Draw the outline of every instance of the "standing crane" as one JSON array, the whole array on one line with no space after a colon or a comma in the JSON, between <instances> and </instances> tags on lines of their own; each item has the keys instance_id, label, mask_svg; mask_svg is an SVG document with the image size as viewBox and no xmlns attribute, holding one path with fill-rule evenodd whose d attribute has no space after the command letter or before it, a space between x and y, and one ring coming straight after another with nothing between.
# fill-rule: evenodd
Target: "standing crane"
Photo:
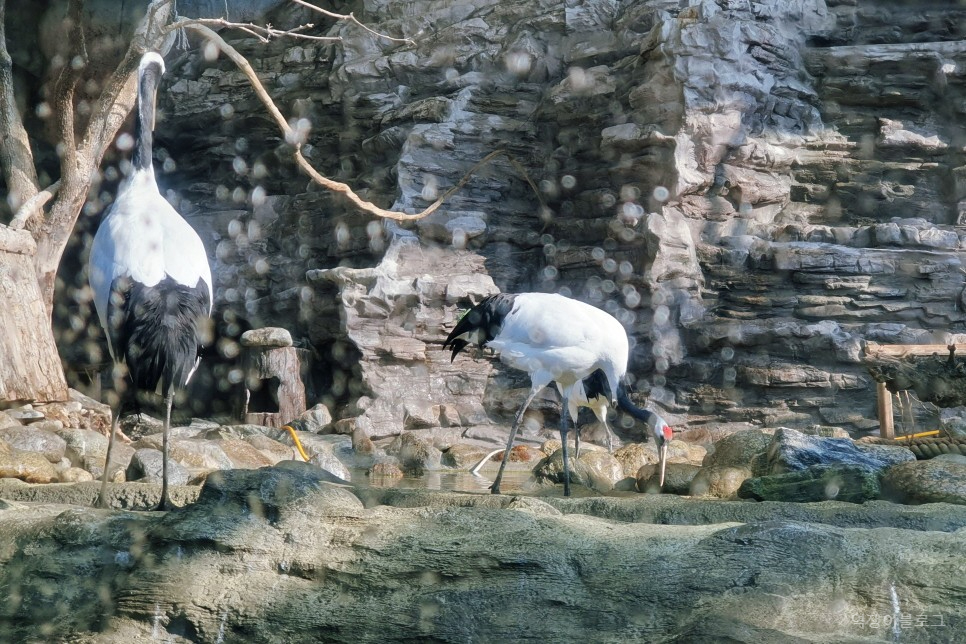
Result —
<instances>
[{"instance_id":1,"label":"standing crane","mask_svg":"<svg viewBox=\"0 0 966 644\"><path fill-rule=\"evenodd\" d=\"M499 471L491 488L492 493L499 494L501 481L514 439L527 409L537 394L551 382L555 383L562 396L560 430L564 471L564 495L570 497L570 477L567 435L569 429L568 414L575 414L577 404L583 404L598 412L597 401L602 398L618 404L623 410L646 423L657 444L660 458L660 484L663 485L668 444L672 437L672 430L658 414L635 406L628 398L624 382L627 366L629 343L625 330L613 316L591 305L556 294L535 293L489 295L464 315L444 342L443 348L452 347L451 361L465 347L472 343L494 349L503 362L530 375L531 387L528 397L514 419Z\"/></svg>"},{"instance_id":2,"label":"standing crane","mask_svg":"<svg viewBox=\"0 0 966 644\"><path fill-rule=\"evenodd\" d=\"M165 69L162 57L153 51L143 55L138 68L134 143L131 172L121 184L114 202L101 223L94 238L89 261L89 277L99 321L106 333L110 354L116 363L125 363L131 389L126 399L136 401L136 390L155 391L160 383L164 404L162 487L159 509L170 509L168 482L169 435L174 392L186 385L197 367L205 320L210 316L212 304L212 280L206 252L200 237L162 196L156 183L152 161L153 134L157 88ZM112 425L98 505L105 508L109 461L125 399L124 395Z\"/></svg>"}]
</instances>

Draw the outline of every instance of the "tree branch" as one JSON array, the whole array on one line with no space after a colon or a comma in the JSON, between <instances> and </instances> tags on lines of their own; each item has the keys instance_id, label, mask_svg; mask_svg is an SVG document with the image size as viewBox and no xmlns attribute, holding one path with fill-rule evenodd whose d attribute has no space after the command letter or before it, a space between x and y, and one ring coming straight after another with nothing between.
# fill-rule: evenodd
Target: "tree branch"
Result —
<instances>
[{"instance_id":1,"label":"tree branch","mask_svg":"<svg viewBox=\"0 0 966 644\"><path fill-rule=\"evenodd\" d=\"M245 74L257 95L283 133L285 140L294 145L295 149L294 155L297 165L318 184L345 197L359 209L379 217L401 221L408 221L421 219L435 212L450 196L463 187L477 170L497 156L506 155L525 178L543 205L540 194L532 180L526 174L521 165L517 162L504 150L498 150L490 153L476 164L451 188L425 209L417 213L408 213L385 209L363 199L347 184L329 179L317 171L302 154L300 137L289 124L270 96L247 59L212 30L202 24L191 24L186 27L197 31L221 50Z\"/></svg>"},{"instance_id":2,"label":"tree branch","mask_svg":"<svg viewBox=\"0 0 966 644\"><path fill-rule=\"evenodd\" d=\"M409 38L395 38L375 31L356 19L353 13L345 14L340 14L332 12L311 4L302 0L291 0L296 4L313 10L333 19L348 21L355 24L376 37L388 40L394 42L400 42L415 45L415 41Z\"/></svg>"},{"instance_id":3,"label":"tree branch","mask_svg":"<svg viewBox=\"0 0 966 644\"><path fill-rule=\"evenodd\" d=\"M15 211L34 197L39 189L39 185L29 139L15 100L12 67L12 61L6 46L5 21L5 0L0 0L0 163L8 191L8 205Z\"/></svg>"},{"instance_id":4,"label":"tree branch","mask_svg":"<svg viewBox=\"0 0 966 644\"><path fill-rule=\"evenodd\" d=\"M79 71L87 65L86 46L81 14L83 6L82 0L70 0L68 10L67 19L70 23L68 40L74 45L63 64L54 85L52 101L59 136L62 143L60 147L62 176L62 182L70 183L77 179L76 174L78 167L78 153L75 134L75 118L74 103L75 89L80 76Z\"/></svg>"},{"instance_id":5,"label":"tree branch","mask_svg":"<svg viewBox=\"0 0 966 644\"><path fill-rule=\"evenodd\" d=\"M14 217L10 223L10 227L16 229L24 228L34 214L41 211L48 201L55 196L60 187L60 181L58 180L45 189L37 193L20 206Z\"/></svg>"},{"instance_id":6,"label":"tree branch","mask_svg":"<svg viewBox=\"0 0 966 644\"><path fill-rule=\"evenodd\" d=\"M268 43L271 38L286 37L314 41L334 42L343 40L338 36L319 36L302 33L302 30L312 28L316 26L310 23L301 25L295 28L284 30L274 28L270 25L263 26L252 23L238 23L218 18L182 18L164 27L161 35L166 35L175 31L195 25L228 28L242 31L254 37L263 43Z\"/></svg>"}]
</instances>

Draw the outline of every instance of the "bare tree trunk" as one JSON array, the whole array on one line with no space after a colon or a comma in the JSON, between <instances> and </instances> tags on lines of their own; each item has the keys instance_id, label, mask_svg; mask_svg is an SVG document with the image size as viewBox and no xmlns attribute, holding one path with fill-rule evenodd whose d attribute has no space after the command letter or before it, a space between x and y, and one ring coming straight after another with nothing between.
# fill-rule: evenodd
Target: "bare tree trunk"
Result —
<instances>
[{"instance_id":1,"label":"bare tree trunk","mask_svg":"<svg viewBox=\"0 0 966 644\"><path fill-rule=\"evenodd\" d=\"M0 405L34 401L44 402L67 400L67 386L50 325L38 322L45 320L45 312L33 266L33 255L36 250L34 240L27 231L18 231L0 224L0 301L17 305L0 306L0 327L4 334L0 347Z\"/></svg>"}]
</instances>

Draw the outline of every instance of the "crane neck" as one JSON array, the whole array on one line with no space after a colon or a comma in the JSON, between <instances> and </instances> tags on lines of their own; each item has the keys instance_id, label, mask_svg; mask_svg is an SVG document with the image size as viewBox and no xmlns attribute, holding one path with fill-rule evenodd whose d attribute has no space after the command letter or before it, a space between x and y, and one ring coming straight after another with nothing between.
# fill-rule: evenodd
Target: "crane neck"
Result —
<instances>
[{"instance_id":1,"label":"crane neck","mask_svg":"<svg viewBox=\"0 0 966 644\"><path fill-rule=\"evenodd\" d=\"M618 407L636 419L646 423L650 426L658 415L649 410L637 407L629 398L625 384L622 382L618 385L617 392L617 399Z\"/></svg>"},{"instance_id":2,"label":"crane neck","mask_svg":"<svg viewBox=\"0 0 966 644\"><path fill-rule=\"evenodd\" d=\"M135 115L135 126L134 130L135 140L132 163L136 171L152 169L153 137L153 132L155 121L157 88L163 71L159 63L152 61L139 67Z\"/></svg>"}]
</instances>

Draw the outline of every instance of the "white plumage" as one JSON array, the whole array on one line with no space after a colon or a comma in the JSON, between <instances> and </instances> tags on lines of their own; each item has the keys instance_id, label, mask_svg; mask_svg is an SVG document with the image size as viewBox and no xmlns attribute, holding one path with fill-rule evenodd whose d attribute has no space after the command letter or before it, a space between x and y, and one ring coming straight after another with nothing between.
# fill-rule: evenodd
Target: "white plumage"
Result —
<instances>
[{"instance_id":1,"label":"white plumage","mask_svg":"<svg viewBox=\"0 0 966 644\"><path fill-rule=\"evenodd\" d=\"M444 347L453 346L452 358L471 342L492 348L507 365L530 373L531 391L514 421L499 472L491 489L497 493L513 440L526 410L538 392L552 382L556 383L563 399L560 430L563 449L565 495L570 495L567 435L569 430L567 415L575 415L578 404L588 406L606 423L606 408L602 403L617 403L630 414L646 422L658 443L661 459L661 480L662 484L667 445L672 432L658 414L634 406L627 396L623 381L626 373L629 345L626 333L619 321L607 313L588 304L556 294L524 293L520 294L501 294L485 298L462 318L444 342Z\"/></svg>"},{"instance_id":2,"label":"white plumage","mask_svg":"<svg viewBox=\"0 0 966 644\"><path fill-rule=\"evenodd\" d=\"M168 438L172 403L175 390L186 385L198 363L198 353L203 340L203 321L210 315L213 297L211 273L203 243L197 234L162 196L156 182L152 163L153 129L157 88L165 67L161 56L152 52L143 56L138 69L137 101L135 107L135 141L131 173L120 185L116 199L101 222L92 245L89 262L89 277L99 321L105 330L111 355L116 362L125 364L128 371L130 391L115 415L98 505L105 505L110 456L119 418L126 404L136 404L136 389L154 391L160 383L166 404L163 446L163 477L160 508L168 508Z\"/></svg>"},{"instance_id":3,"label":"white plumage","mask_svg":"<svg viewBox=\"0 0 966 644\"><path fill-rule=\"evenodd\" d=\"M146 170L135 170L120 186L117 199L112 205L97 231L90 254L90 281L94 296L95 307L102 327L108 329L108 307L113 281L125 277L149 287L154 287L166 277L186 286L196 286L200 280L207 290L209 303L207 313L211 313L212 279L205 249L199 236L160 193L154 177L153 168ZM113 358L117 359L114 347L110 346Z\"/></svg>"}]
</instances>

